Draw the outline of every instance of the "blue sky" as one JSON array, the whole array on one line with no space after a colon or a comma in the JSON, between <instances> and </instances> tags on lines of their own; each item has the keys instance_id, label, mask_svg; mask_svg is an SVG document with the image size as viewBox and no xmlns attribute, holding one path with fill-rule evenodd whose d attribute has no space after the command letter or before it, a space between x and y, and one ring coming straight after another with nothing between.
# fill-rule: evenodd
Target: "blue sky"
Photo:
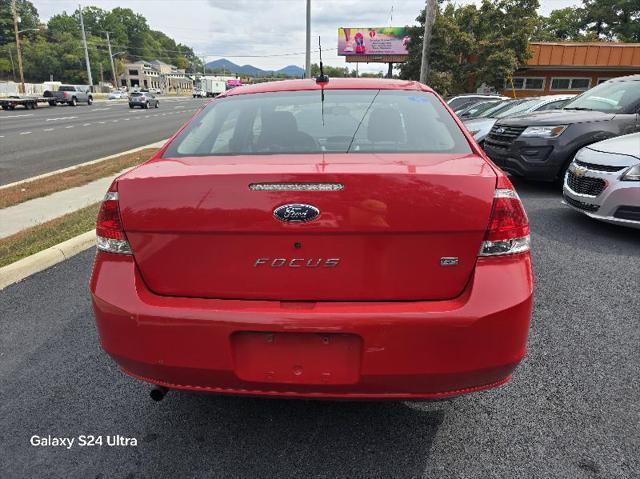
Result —
<instances>
[{"instance_id":1,"label":"blue sky","mask_svg":"<svg viewBox=\"0 0 640 479\"><path fill-rule=\"evenodd\" d=\"M94 5L106 9L117 7L127 7L144 15L153 29L160 30L182 43L189 45L201 56L205 56L208 61L224 57L239 64L250 64L267 69L277 69L290 64L304 66L305 30L305 0L113 0L32 0L44 21L56 13L75 10L80 2L84 6ZM324 63L336 66L344 66L344 58L336 56L337 30L339 26L377 26L414 24L416 15L424 5L424 0L312 0L312 45L316 45L318 34L322 37ZM554 9L574 5L576 1L564 0L540 0L541 6L540 13L547 14ZM383 71L384 65L372 64L366 65L360 64L360 71ZM458 0L458 4L473 3L473 0ZM317 63L318 55L314 52L311 60Z\"/></svg>"}]
</instances>

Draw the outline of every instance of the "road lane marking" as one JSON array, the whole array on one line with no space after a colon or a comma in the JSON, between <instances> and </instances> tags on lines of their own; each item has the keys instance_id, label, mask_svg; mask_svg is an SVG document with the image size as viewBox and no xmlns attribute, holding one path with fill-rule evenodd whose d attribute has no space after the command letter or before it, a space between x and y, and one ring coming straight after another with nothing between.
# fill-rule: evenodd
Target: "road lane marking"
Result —
<instances>
[{"instance_id":1,"label":"road lane marking","mask_svg":"<svg viewBox=\"0 0 640 479\"><path fill-rule=\"evenodd\" d=\"M46 128L42 131L52 131L55 129L53 128Z\"/></svg>"},{"instance_id":2,"label":"road lane marking","mask_svg":"<svg viewBox=\"0 0 640 479\"><path fill-rule=\"evenodd\" d=\"M118 120L112 120L112 123L116 123L120 121Z\"/></svg>"},{"instance_id":3,"label":"road lane marking","mask_svg":"<svg viewBox=\"0 0 640 479\"><path fill-rule=\"evenodd\" d=\"M174 109L185 108L185 106L181 105L177 105L179 106L175 106L173 107Z\"/></svg>"},{"instance_id":4,"label":"road lane marking","mask_svg":"<svg viewBox=\"0 0 640 479\"><path fill-rule=\"evenodd\" d=\"M15 118L26 117L33 116L33 114L31 113L29 114L24 114L12 115L4 116L3 114L3 118Z\"/></svg>"},{"instance_id":5,"label":"road lane marking","mask_svg":"<svg viewBox=\"0 0 640 479\"><path fill-rule=\"evenodd\" d=\"M26 131L28 132L21 132L20 135L27 135L33 133L30 131Z\"/></svg>"},{"instance_id":6,"label":"road lane marking","mask_svg":"<svg viewBox=\"0 0 640 479\"><path fill-rule=\"evenodd\" d=\"M73 125L68 125L70 126L66 126L65 129L75 128L74 127Z\"/></svg>"},{"instance_id":7,"label":"road lane marking","mask_svg":"<svg viewBox=\"0 0 640 479\"><path fill-rule=\"evenodd\" d=\"M72 116L68 117L63 117L49 118L45 120L47 121L56 121L68 119L75 119L78 117L76 116Z\"/></svg>"},{"instance_id":8,"label":"road lane marking","mask_svg":"<svg viewBox=\"0 0 640 479\"><path fill-rule=\"evenodd\" d=\"M107 108L93 108L92 111L104 111L112 109L109 107L105 107Z\"/></svg>"},{"instance_id":9,"label":"road lane marking","mask_svg":"<svg viewBox=\"0 0 640 479\"><path fill-rule=\"evenodd\" d=\"M107 123L104 121L98 121L98 123L103 124Z\"/></svg>"},{"instance_id":10,"label":"road lane marking","mask_svg":"<svg viewBox=\"0 0 640 479\"><path fill-rule=\"evenodd\" d=\"M92 124L90 123L85 123L81 126L89 126Z\"/></svg>"},{"instance_id":11,"label":"road lane marking","mask_svg":"<svg viewBox=\"0 0 640 479\"><path fill-rule=\"evenodd\" d=\"M123 121L128 121L131 119L129 118L124 118Z\"/></svg>"}]
</instances>

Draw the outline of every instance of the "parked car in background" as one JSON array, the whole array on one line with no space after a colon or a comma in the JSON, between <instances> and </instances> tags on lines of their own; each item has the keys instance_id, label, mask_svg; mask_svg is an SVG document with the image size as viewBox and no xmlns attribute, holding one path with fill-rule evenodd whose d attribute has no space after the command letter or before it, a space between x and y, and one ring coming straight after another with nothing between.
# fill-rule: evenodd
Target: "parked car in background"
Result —
<instances>
[{"instance_id":1,"label":"parked car in background","mask_svg":"<svg viewBox=\"0 0 640 479\"><path fill-rule=\"evenodd\" d=\"M207 95L205 90L198 88L194 89L193 88L192 94L193 98L205 98Z\"/></svg>"},{"instance_id":2,"label":"parked car in background","mask_svg":"<svg viewBox=\"0 0 640 479\"><path fill-rule=\"evenodd\" d=\"M508 97L497 95L473 94L463 94L447 98L447 103L451 109L457 112L473 104L478 103L482 101L494 99L507 99Z\"/></svg>"},{"instance_id":3,"label":"parked car in background","mask_svg":"<svg viewBox=\"0 0 640 479\"><path fill-rule=\"evenodd\" d=\"M159 106L159 101L152 93L148 92L134 92L129 95L129 107L132 109L138 106L147 109L151 107L158 108Z\"/></svg>"},{"instance_id":4,"label":"parked car in background","mask_svg":"<svg viewBox=\"0 0 640 479\"><path fill-rule=\"evenodd\" d=\"M585 146L612 137L640 131L640 74L607 80L570 101L560 110L532 114L525 117L509 118L502 119L495 124L485 141L485 150L492 160L507 172L534 180L553 181L561 180L576 152Z\"/></svg>"},{"instance_id":5,"label":"parked car in background","mask_svg":"<svg viewBox=\"0 0 640 479\"><path fill-rule=\"evenodd\" d=\"M66 104L71 106L75 106L79 103L86 103L90 106L93 102L93 97L88 86L72 85L60 85L57 91L53 92L45 92L45 96L50 97L49 104L50 106L54 106L58 104Z\"/></svg>"},{"instance_id":6,"label":"parked car in background","mask_svg":"<svg viewBox=\"0 0 640 479\"><path fill-rule=\"evenodd\" d=\"M517 99L507 102L495 109L489 110L478 118L463 121L469 131L483 148L486 138L494 125L499 119L512 117L522 115L526 115L533 112L551 110L560 108L576 95L551 95L547 96Z\"/></svg>"},{"instance_id":7,"label":"parked car in background","mask_svg":"<svg viewBox=\"0 0 640 479\"><path fill-rule=\"evenodd\" d=\"M445 398L492 388L507 382L526 351L533 292L528 220L522 204L508 178L487 159L432 90L421 84L396 80L336 78L319 85L314 79L261 83L232 90L205 106L154 158L115 179L107 193L97 220L97 251L90 287L101 345L127 374L156 386L152 396L160 400L167 388L226 394L353 399ZM355 128L335 134L335 126L321 115L324 110L350 118Z\"/></svg>"},{"instance_id":8,"label":"parked car in background","mask_svg":"<svg viewBox=\"0 0 640 479\"><path fill-rule=\"evenodd\" d=\"M563 193L564 203L577 210L595 219L640 229L640 133L633 133L594 143L579 150L569 167L564 178Z\"/></svg>"},{"instance_id":9,"label":"parked car in background","mask_svg":"<svg viewBox=\"0 0 640 479\"><path fill-rule=\"evenodd\" d=\"M115 90L110 93L108 97L109 100L120 99L128 98L127 97L127 93L119 90Z\"/></svg>"},{"instance_id":10,"label":"parked car in background","mask_svg":"<svg viewBox=\"0 0 640 479\"><path fill-rule=\"evenodd\" d=\"M480 116L484 112L494 108L499 105L503 105L507 103L512 100L493 99L495 100L484 100L474 104L467 106L456 112L456 114L459 118L463 120L472 118Z\"/></svg>"}]
</instances>

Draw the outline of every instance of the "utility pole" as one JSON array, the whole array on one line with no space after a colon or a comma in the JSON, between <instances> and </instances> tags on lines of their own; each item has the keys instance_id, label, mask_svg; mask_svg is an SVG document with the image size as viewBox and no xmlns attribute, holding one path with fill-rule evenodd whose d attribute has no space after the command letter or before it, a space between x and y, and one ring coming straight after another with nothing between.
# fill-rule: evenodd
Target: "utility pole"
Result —
<instances>
[{"instance_id":1,"label":"utility pole","mask_svg":"<svg viewBox=\"0 0 640 479\"><path fill-rule=\"evenodd\" d=\"M12 11L14 19L14 27L15 33L17 54L18 58L18 62L21 84L21 93L25 94L26 92L24 80L24 76L21 50L19 38L19 29L18 25L19 23L19 18L17 13L16 0L12 0Z\"/></svg>"},{"instance_id":2,"label":"utility pole","mask_svg":"<svg viewBox=\"0 0 640 479\"><path fill-rule=\"evenodd\" d=\"M311 62L310 58L311 40L311 29L310 25L311 21L311 0L307 0L306 5L306 41L305 64L305 78L311 78Z\"/></svg>"},{"instance_id":3,"label":"utility pole","mask_svg":"<svg viewBox=\"0 0 640 479\"><path fill-rule=\"evenodd\" d=\"M108 45L108 52L109 54L112 73L113 82L114 88L118 88L115 69L111 46L110 41L110 35L109 37L110 32L106 31L106 37Z\"/></svg>"},{"instance_id":4,"label":"utility pole","mask_svg":"<svg viewBox=\"0 0 640 479\"><path fill-rule=\"evenodd\" d=\"M12 78L15 83L16 80L16 76L15 67L11 50L11 48L8 48L10 58L12 69Z\"/></svg>"},{"instance_id":5,"label":"utility pole","mask_svg":"<svg viewBox=\"0 0 640 479\"><path fill-rule=\"evenodd\" d=\"M87 71L88 81L91 89L93 86L93 82L91 73L91 69L86 38L83 20L82 7L83 6L79 5L79 12L81 25L81 29L83 41L85 57Z\"/></svg>"},{"instance_id":6,"label":"utility pole","mask_svg":"<svg viewBox=\"0 0 640 479\"><path fill-rule=\"evenodd\" d=\"M436 0L426 0L425 5L425 28L423 42L421 65L420 77L419 81L424 84L425 83L430 72L429 61L429 54L432 31L432 27L435 19L436 7Z\"/></svg>"}]
</instances>

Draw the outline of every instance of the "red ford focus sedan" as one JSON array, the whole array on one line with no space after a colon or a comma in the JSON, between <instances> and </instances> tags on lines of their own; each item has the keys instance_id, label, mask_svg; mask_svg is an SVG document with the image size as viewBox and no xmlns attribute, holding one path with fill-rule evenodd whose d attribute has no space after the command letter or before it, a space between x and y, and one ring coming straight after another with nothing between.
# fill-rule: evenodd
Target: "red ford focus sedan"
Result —
<instances>
[{"instance_id":1,"label":"red ford focus sedan","mask_svg":"<svg viewBox=\"0 0 640 479\"><path fill-rule=\"evenodd\" d=\"M398 80L332 79L327 82L304 80L275 82L237 88L213 100L197 114L150 160L116 179L107 192L97 222L97 253L90 286L101 345L128 375L155 385L156 400L169 388L219 393L318 398L441 398L493 388L507 382L526 352L533 288L528 220L520 200L508 179L487 158L437 94L423 84Z\"/></svg>"}]
</instances>

